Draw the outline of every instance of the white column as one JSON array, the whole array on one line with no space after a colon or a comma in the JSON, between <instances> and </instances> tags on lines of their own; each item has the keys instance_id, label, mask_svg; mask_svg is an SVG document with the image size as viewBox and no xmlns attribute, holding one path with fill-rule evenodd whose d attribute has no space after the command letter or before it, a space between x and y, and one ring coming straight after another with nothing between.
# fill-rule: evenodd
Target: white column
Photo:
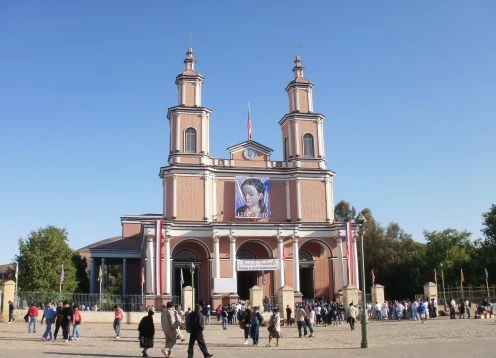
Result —
<instances>
[{"instance_id":1,"label":"white column","mask_svg":"<svg viewBox=\"0 0 496 358\"><path fill-rule=\"evenodd\" d=\"M163 179L163 216L164 218L167 217L167 189L166 180L166 176L164 176Z\"/></svg>"},{"instance_id":2,"label":"white column","mask_svg":"<svg viewBox=\"0 0 496 358\"><path fill-rule=\"evenodd\" d=\"M313 112L313 92L311 88L310 88L307 90L308 96L309 112Z\"/></svg>"},{"instance_id":3,"label":"white column","mask_svg":"<svg viewBox=\"0 0 496 358\"><path fill-rule=\"evenodd\" d=\"M195 106L199 107L200 105L201 107L200 98L200 90L199 81L196 81L195 84Z\"/></svg>"},{"instance_id":4,"label":"white column","mask_svg":"<svg viewBox=\"0 0 496 358\"><path fill-rule=\"evenodd\" d=\"M356 285L357 288L360 289L359 272L358 258L357 251L357 235L354 231L353 236L353 258L355 267L354 272L355 279Z\"/></svg>"},{"instance_id":5,"label":"white column","mask_svg":"<svg viewBox=\"0 0 496 358\"><path fill-rule=\"evenodd\" d=\"M300 137L299 139L300 134L298 128L298 123L296 122L294 122L294 126L295 136L294 134L295 142L295 156L296 154L299 158L300 156Z\"/></svg>"},{"instance_id":6,"label":"white column","mask_svg":"<svg viewBox=\"0 0 496 358\"><path fill-rule=\"evenodd\" d=\"M284 256L284 242L283 237L279 236L279 232L277 236L277 240L279 255L279 260L278 258L279 264L279 288L283 287L285 284L285 277Z\"/></svg>"},{"instance_id":7,"label":"white column","mask_svg":"<svg viewBox=\"0 0 496 358\"><path fill-rule=\"evenodd\" d=\"M201 152L202 150L205 156L208 153L206 143L206 138L208 134L207 131L206 121L205 118L206 114L202 114L201 117Z\"/></svg>"},{"instance_id":8,"label":"white column","mask_svg":"<svg viewBox=\"0 0 496 358\"><path fill-rule=\"evenodd\" d=\"M170 247L170 242L171 238L168 234L165 238L165 254L164 252L165 259L164 257L165 263L165 293L168 295L172 295L171 285L172 279L171 260L172 262Z\"/></svg>"},{"instance_id":9,"label":"white column","mask_svg":"<svg viewBox=\"0 0 496 358\"><path fill-rule=\"evenodd\" d=\"M182 149L180 148L181 138L182 136L180 128L181 127L180 122L180 116L178 113L176 118L175 125L176 125L175 130L176 133L175 138L175 150L178 151L182 152Z\"/></svg>"},{"instance_id":10,"label":"white column","mask_svg":"<svg viewBox=\"0 0 496 358\"><path fill-rule=\"evenodd\" d=\"M326 220L329 221L333 221L332 211L333 205L333 204L331 200L331 182L329 177L325 177L325 198L326 216Z\"/></svg>"},{"instance_id":11,"label":"white column","mask_svg":"<svg viewBox=\"0 0 496 358\"><path fill-rule=\"evenodd\" d=\"M343 241L341 237L337 237L336 240L338 252L338 271L339 287L337 288L342 289L344 286L344 279L343 260L342 241Z\"/></svg>"},{"instance_id":12,"label":"white column","mask_svg":"<svg viewBox=\"0 0 496 358\"><path fill-rule=\"evenodd\" d=\"M297 215L297 219L302 219L301 214L301 203L302 203L301 199L300 180L298 179L296 179L296 203Z\"/></svg>"},{"instance_id":13,"label":"white column","mask_svg":"<svg viewBox=\"0 0 496 358\"><path fill-rule=\"evenodd\" d=\"M145 293L149 294L153 294L155 290L154 287L155 276L154 273L154 251L153 242L154 238L153 235L147 235L146 238L146 270L145 268L146 282Z\"/></svg>"},{"instance_id":14,"label":"white column","mask_svg":"<svg viewBox=\"0 0 496 358\"><path fill-rule=\"evenodd\" d=\"M291 203L290 188L290 184L289 179L286 179L286 183L285 181L286 187L286 219L289 220L291 219Z\"/></svg>"},{"instance_id":15,"label":"white column","mask_svg":"<svg viewBox=\"0 0 496 358\"><path fill-rule=\"evenodd\" d=\"M172 182L172 200L173 204L172 211L172 218L176 218L177 208L177 176L175 175L173 175Z\"/></svg>"},{"instance_id":16,"label":"white column","mask_svg":"<svg viewBox=\"0 0 496 358\"><path fill-rule=\"evenodd\" d=\"M183 80L181 83L181 88L180 92L181 94L180 103L181 105L185 105L185 96L186 88L186 84Z\"/></svg>"},{"instance_id":17,"label":"white column","mask_svg":"<svg viewBox=\"0 0 496 358\"><path fill-rule=\"evenodd\" d=\"M294 281L294 286L295 284L294 291L294 292L300 293L300 287L299 266L299 251L298 242L299 240L297 236L293 236L293 263Z\"/></svg>"},{"instance_id":18,"label":"white column","mask_svg":"<svg viewBox=\"0 0 496 358\"><path fill-rule=\"evenodd\" d=\"M236 237L235 237L231 235L229 236L230 242L230 258L231 272L231 276L232 278L236 278L237 271L236 268Z\"/></svg>"},{"instance_id":19,"label":"white column","mask_svg":"<svg viewBox=\"0 0 496 358\"><path fill-rule=\"evenodd\" d=\"M206 221L210 221L211 216L209 212L209 204L210 202L209 197L210 191L209 180L209 176L208 172L205 172L203 176L204 182L204 218L208 219Z\"/></svg>"},{"instance_id":20,"label":"white column","mask_svg":"<svg viewBox=\"0 0 496 358\"><path fill-rule=\"evenodd\" d=\"M212 205L211 210L212 216L211 220L213 221L217 221L217 218L220 213L218 212L217 207L217 179L214 174L212 178L212 198L211 203Z\"/></svg>"},{"instance_id":21,"label":"white column","mask_svg":"<svg viewBox=\"0 0 496 358\"><path fill-rule=\"evenodd\" d=\"M220 263L219 244L219 238L218 236L214 236L213 238L214 258L214 278L220 278Z\"/></svg>"},{"instance_id":22,"label":"white column","mask_svg":"<svg viewBox=\"0 0 496 358\"><path fill-rule=\"evenodd\" d=\"M322 118L318 118L317 120L318 138L318 147L319 151L318 155L319 155L323 158L325 158L324 137L323 130L323 120Z\"/></svg>"},{"instance_id":23,"label":"white column","mask_svg":"<svg viewBox=\"0 0 496 358\"><path fill-rule=\"evenodd\" d=\"M293 150L294 145L293 141L294 141L292 134L292 122L290 121L288 121L288 132L289 144L288 160L289 162L289 156L292 155L294 160L294 156L295 154Z\"/></svg>"},{"instance_id":24,"label":"white column","mask_svg":"<svg viewBox=\"0 0 496 358\"><path fill-rule=\"evenodd\" d=\"M296 110L299 111L300 109L299 97L299 93L296 88L294 88L295 104Z\"/></svg>"}]
</instances>

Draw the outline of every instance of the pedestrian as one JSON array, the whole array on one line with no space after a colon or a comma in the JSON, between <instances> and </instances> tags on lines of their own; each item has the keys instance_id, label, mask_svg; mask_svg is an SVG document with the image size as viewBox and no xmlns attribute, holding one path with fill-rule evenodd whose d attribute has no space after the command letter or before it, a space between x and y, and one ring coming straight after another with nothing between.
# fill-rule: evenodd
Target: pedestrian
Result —
<instances>
[{"instance_id":1,"label":"pedestrian","mask_svg":"<svg viewBox=\"0 0 496 358\"><path fill-rule=\"evenodd\" d=\"M67 342L69 339L70 327L72 323L73 319L73 311L71 307L70 306L68 301L63 301L62 313L62 317L61 321L60 326L62 330L63 338L64 342Z\"/></svg>"},{"instance_id":2,"label":"pedestrian","mask_svg":"<svg viewBox=\"0 0 496 358\"><path fill-rule=\"evenodd\" d=\"M14 305L12 301L8 301L9 309L9 319L8 323L12 323L16 321L14 317Z\"/></svg>"},{"instance_id":3,"label":"pedestrian","mask_svg":"<svg viewBox=\"0 0 496 358\"><path fill-rule=\"evenodd\" d=\"M223 330L227 330L228 318L227 308L225 307L223 307L221 313L221 321Z\"/></svg>"},{"instance_id":4,"label":"pedestrian","mask_svg":"<svg viewBox=\"0 0 496 358\"><path fill-rule=\"evenodd\" d=\"M295 318L299 335L299 338L302 338L302 327L303 329L304 337L307 337L307 327L305 323L306 313L304 309L300 305L296 307L295 314Z\"/></svg>"},{"instance_id":5,"label":"pedestrian","mask_svg":"<svg viewBox=\"0 0 496 358\"><path fill-rule=\"evenodd\" d=\"M30 307L28 311L28 318L29 316L28 325L28 333L36 333L37 327L37 321L39 313L38 308L34 302L33 302Z\"/></svg>"},{"instance_id":6,"label":"pedestrian","mask_svg":"<svg viewBox=\"0 0 496 358\"><path fill-rule=\"evenodd\" d=\"M154 310L150 309L148 312L148 315L142 318L138 326L139 336L139 344L140 348L143 348L142 353L143 357L148 357L147 351L149 348L153 348L154 344L154 340L155 330L153 318Z\"/></svg>"},{"instance_id":7,"label":"pedestrian","mask_svg":"<svg viewBox=\"0 0 496 358\"><path fill-rule=\"evenodd\" d=\"M82 317L81 313L77 304L76 303L73 307L73 320L72 318L73 329L72 333L71 340L79 340L80 338L79 326L82 324Z\"/></svg>"},{"instance_id":8,"label":"pedestrian","mask_svg":"<svg viewBox=\"0 0 496 358\"><path fill-rule=\"evenodd\" d=\"M269 333L269 341L267 345L267 347L271 347L271 342L272 338L276 338L276 347L278 346L279 338L281 337L280 333L281 329L280 321L280 317L278 308L273 308L273 313L270 318L269 321L268 329Z\"/></svg>"},{"instance_id":9,"label":"pedestrian","mask_svg":"<svg viewBox=\"0 0 496 358\"><path fill-rule=\"evenodd\" d=\"M287 305L286 310L286 326L292 326L292 310L289 305Z\"/></svg>"},{"instance_id":10,"label":"pedestrian","mask_svg":"<svg viewBox=\"0 0 496 358\"><path fill-rule=\"evenodd\" d=\"M207 305L205 311L205 322L206 324L210 324L211 310L210 305Z\"/></svg>"},{"instance_id":11,"label":"pedestrian","mask_svg":"<svg viewBox=\"0 0 496 358\"><path fill-rule=\"evenodd\" d=\"M60 299L57 303L56 312L55 324L54 337L53 339L56 340L61 324L62 319L62 315L63 303Z\"/></svg>"},{"instance_id":12,"label":"pedestrian","mask_svg":"<svg viewBox=\"0 0 496 358\"><path fill-rule=\"evenodd\" d=\"M121 322L123 318L123 311L119 305L115 303L114 308L114 315L113 328L116 335L115 339L120 339Z\"/></svg>"},{"instance_id":13,"label":"pedestrian","mask_svg":"<svg viewBox=\"0 0 496 358\"><path fill-rule=\"evenodd\" d=\"M179 305L175 305L174 307L175 313L175 318L178 323L178 326L176 330L177 334L176 335L177 339L180 339L181 343L185 341L184 335L183 337L182 329L184 329L184 312L181 310Z\"/></svg>"},{"instance_id":14,"label":"pedestrian","mask_svg":"<svg viewBox=\"0 0 496 358\"><path fill-rule=\"evenodd\" d=\"M253 346L258 346L259 336L259 328L264 324L264 320L262 315L260 314L259 310L259 306L254 306L251 314L250 323L250 335L252 339L253 343Z\"/></svg>"},{"instance_id":15,"label":"pedestrian","mask_svg":"<svg viewBox=\"0 0 496 358\"><path fill-rule=\"evenodd\" d=\"M243 316L241 320L240 327L243 328L244 332L244 336L245 340L244 345L247 345L248 343L248 339L250 336L250 330L251 314L251 310L248 308L246 308L244 312Z\"/></svg>"},{"instance_id":16,"label":"pedestrian","mask_svg":"<svg viewBox=\"0 0 496 358\"><path fill-rule=\"evenodd\" d=\"M213 354L209 353L203 336L204 324L203 325L204 320L201 311L201 306L198 304L195 305L195 310L188 315L186 322L186 328L190 335L189 343L188 348L188 358L193 358L194 350L194 345L196 341L205 358L213 357Z\"/></svg>"},{"instance_id":17,"label":"pedestrian","mask_svg":"<svg viewBox=\"0 0 496 358\"><path fill-rule=\"evenodd\" d=\"M166 358L170 357L172 349L176 343L177 339L177 329L180 324L178 317L174 308L173 302L167 302L167 304L162 306L161 321L161 326L165 336L165 347L160 350Z\"/></svg>"},{"instance_id":18,"label":"pedestrian","mask_svg":"<svg viewBox=\"0 0 496 358\"><path fill-rule=\"evenodd\" d=\"M308 329L310 333L308 336L309 337L313 337L313 332L314 332L313 328L315 323L315 312L312 304L308 304L310 305L307 305L306 315L305 324Z\"/></svg>"},{"instance_id":19,"label":"pedestrian","mask_svg":"<svg viewBox=\"0 0 496 358\"><path fill-rule=\"evenodd\" d=\"M42 325L44 320L45 321L46 327L45 331L42 337L42 340L46 340L49 341L54 340L54 334L52 329L52 325L54 322L57 314L56 309L49 300L47 303L43 312L43 315L41 321Z\"/></svg>"},{"instance_id":20,"label":"pedestrian","mask_svg":"<svg viewBox=\"0 0 496 358\"><path fill-rule=\"evenodd\" d=\"M356 320L356 315L357 311L356 307L353 306L353 302L352 301L349 305L347 312L348 319L347 317L347 319L350 326L351 330L353 330L356 328L354 327Z\"/></svg>"}]
</instances>

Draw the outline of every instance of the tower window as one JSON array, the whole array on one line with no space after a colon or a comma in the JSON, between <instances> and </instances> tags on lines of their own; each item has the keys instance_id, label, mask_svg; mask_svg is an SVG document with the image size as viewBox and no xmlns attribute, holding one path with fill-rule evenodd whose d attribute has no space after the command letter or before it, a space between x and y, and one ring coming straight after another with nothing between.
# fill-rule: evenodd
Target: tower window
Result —
<instances>
[{"instance_id":1,"label":"tower window","mask_svg":"<svg viewBox=\"0 0 496 358\"><path fill-rule=\"evenodd\" d=\"M196 131L195 129L190 127L186 129L185 134L185 152L188 153L196 153Z\"/></svg>"},{"instance_id":2,"label":"tower window","mask_svg":"<svg viewBox=\"0 0 496 358\"><path fill-rule=\"evenodd\" d=\"M313 158L315 157L314 150L314 140L312 135L308 133L303 136L303 156L307 158Z\"/></svg>"}]
</instances>

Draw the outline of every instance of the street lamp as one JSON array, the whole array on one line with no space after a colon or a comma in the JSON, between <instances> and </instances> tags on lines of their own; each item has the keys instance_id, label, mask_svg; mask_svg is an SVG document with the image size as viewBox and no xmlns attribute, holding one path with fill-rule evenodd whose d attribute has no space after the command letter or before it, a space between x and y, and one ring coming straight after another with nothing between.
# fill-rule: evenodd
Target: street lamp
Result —
<instances>
[{"instance_id":1,"label":"street lamp","mask_svg":"<svg viewBox=\"0 0 496 358\"><path fill-rule=\"evenodd\" d=\"M361 348L368 348L368 324L367 305L366 298L365 275L364 255L363 242L363 234L365 229L364 226L366 220L362 213L360 213L355 221L359 226L360 249L361 267L361 276L362 298L362 304L361 331L362 335Z\"/></svg>"},{"instance_id":2,"label":"street lamp","mask_svg":"<svg viewBox=\"0 0 496 358\"><path fill-rule=\"evenodd\" d=\"M192 262L191 264L190 271L191 275L191 279L192 293L192 305L191 310L194 311L194 304L195 300L194 295L194 278L195 266Z\"/></svg>"},{"instance_id":3,"label":"street lamp","mask_svg":"<svg viewBox=\"0 0 496 358\"><path fill-rule=\"evenodd\" d=\"M445 291L444 278L443 263L440 263L441 269L442 283L443 293L444 305L444 309L445 315L447 311L446 304L446 296Z\"/></svg>"}]
</instances>

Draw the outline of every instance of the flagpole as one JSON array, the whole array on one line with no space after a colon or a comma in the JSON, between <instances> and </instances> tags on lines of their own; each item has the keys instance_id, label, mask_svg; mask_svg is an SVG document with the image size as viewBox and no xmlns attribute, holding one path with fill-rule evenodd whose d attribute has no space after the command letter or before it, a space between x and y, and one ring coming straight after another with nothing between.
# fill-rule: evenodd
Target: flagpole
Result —
<instances>
[{"instance_id":1,"label":"flagpole","mask_svg":"<svg viewBox=\"0 0 496 358\"><path fill-rule=\"evenodd\" d=\"M461 293L462 299L464 298L463 285L464 278L462 269L460 269L461 273L460 279Z\"/></svg>"},{"instance_id":2,"label":"flagpole","mask_svg":"<svg viewBox=\"0 0 496 358\"><path fill-rule=\"evenodd\" d=\"M17 260L16 264L15 279L15 289L14 302L16 308L18 304L18 275L19 271L18 268L19 264ZM487 280L486 281L487 283Z\"/></svg>"},{"instance_id":3,"label":"flagpole","mask_svg":"<svg viewBox=\"0 0 496 358\"><path fill-rule=\"evenodd\" d=\"M61 290L62 282L64 275L64 269L62 264L62 267L59 279L59 297L61 294Z\"/></svg>"},{"instance_id":4,"label":"flagpole","mask_svg":"<svg viewBox=\"0 0 496 358\"><path fill-rule=\"evenodd\" d=\"M488 275L487 268L485 268L485 278L486 282L487 294L488 299L490 296L489 288L488 283Z\"/></svg>"}]
</instances>

